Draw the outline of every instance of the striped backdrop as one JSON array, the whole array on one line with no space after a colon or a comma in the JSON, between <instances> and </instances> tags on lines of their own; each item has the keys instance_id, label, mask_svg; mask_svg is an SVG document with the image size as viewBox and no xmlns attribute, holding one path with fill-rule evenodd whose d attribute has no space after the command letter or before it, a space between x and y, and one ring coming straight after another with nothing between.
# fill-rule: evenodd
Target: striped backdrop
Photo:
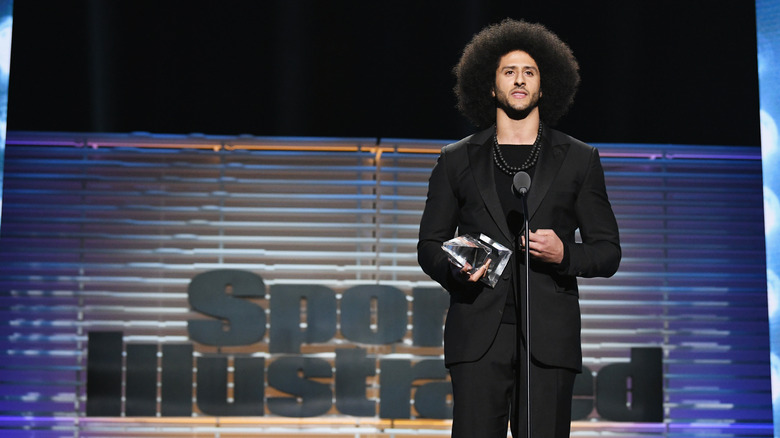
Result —
<instances>
[{"instance_id":1,"label":"striped backdrop","mask_svg":"<svg viewBox=\"0 0 780 438\"><path fill-rule=\"evenodd\" d=\"M187 291L195 274L221 269L248 271L262 277L266 287L318 285L333 290L339 299L349 287L382 284L405 293L410 311L407 335L396 344L359 344L338 332L330 340L302 345L300 355L334 363L335 349L359 347L374 359L441 360L441 347L414 344L413 290L443 293L417 266L415 249L418 224L425 199L428 176L444 141L285 138L10 132L6 151L0 249L0 435L13 437L110 436L246 436L369 437L448 436L449 420L426 419L413 408L409 419L346 416L334 407L322 416L293 419L269 413L255 417L210 416L200 411L194 389L192 417L143 416L87 417L87 339L91 332L121 332L124 345L193 345L194 356L259 357L270 363L284 355L269 352L267 331L262 341L237 347L216 347L194 343L187 331L188 320L209 319L189 305ZM610 197L619 221L624 259L614 278L581 280L585 364L598 384L598 371L609 364L629 363L632 347L662 348L664 422L644 423L612 421L595 409L573 423L573 436L647 437L771 437L772 429L760 148L756 147L599 144ZM380 403L379 373L366 380L368 399ZM287 395L266 385L266 398ZM268 296L252 300L268 312Z\"/></svg>"}]
</instances>

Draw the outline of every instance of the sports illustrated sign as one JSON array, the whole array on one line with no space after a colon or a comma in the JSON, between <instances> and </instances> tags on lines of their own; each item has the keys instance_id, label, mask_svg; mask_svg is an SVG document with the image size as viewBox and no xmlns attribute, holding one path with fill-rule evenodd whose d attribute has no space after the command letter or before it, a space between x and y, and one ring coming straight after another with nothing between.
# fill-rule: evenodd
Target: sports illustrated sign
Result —
<instances>
[{"instance_id":1,"label":"sports illustrated sign","mask_svg":"<svg viewBox=\"0 0 780 438\"><path fill-rule=\"evenodd\" d=\"M89 332L87 371L87 416L190 416L194 415L315 417L336 412L343 415L400 419L419 418L448 419L452 417L451 388L441 355L443 324L448 305L448 295L438 288L414 288L410 296L394 286L370 284L353 286L339 294L324 285L272 285L268 289L260 275L240 270L213 270L194 276L187 291L191 309L209 318L188 320L188 333L191 343L169 344L124 344L122 331ZM633 422L663 422L662 348L632 348L630 362L604 365L595 373L586 367L576 380L572 420L582 420L594 415L603 420ZM404 343L427 354L368 354L374 346L400 345ZM304 353L302 345L330 344L329 353ZM263 347L238 353L211 352L215 347L242 347ZM256 303L267 298L268 309ZM366 384L372 378L378 388Z\"/></svg>"}]
</instances>

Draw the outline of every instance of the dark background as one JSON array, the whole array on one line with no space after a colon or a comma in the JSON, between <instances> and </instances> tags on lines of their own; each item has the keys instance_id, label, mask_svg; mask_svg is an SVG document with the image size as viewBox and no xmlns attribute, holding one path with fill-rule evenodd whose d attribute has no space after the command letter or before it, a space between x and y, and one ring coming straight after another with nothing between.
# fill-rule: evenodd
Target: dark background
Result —
<instances>
[{"instance_id":1,"label":"dark background","mask_svg":"<svg viewBox=\"0 0 780 438\"><path fill-rule=\"evenodd\" d=\"M571 46L581 66L582 83L573 108L557 127L587 142L664 143L753 146L759 144L758 90L754 1L661 0L586 2L538 1L439 1L149 0L15 0L8 130L103 132L201 133L219 135L365 137L432 139L457 139L474 129L454 108L452 67L471 36L486 25L511 16L545 24Z\"/></svg>"}]
</instances>

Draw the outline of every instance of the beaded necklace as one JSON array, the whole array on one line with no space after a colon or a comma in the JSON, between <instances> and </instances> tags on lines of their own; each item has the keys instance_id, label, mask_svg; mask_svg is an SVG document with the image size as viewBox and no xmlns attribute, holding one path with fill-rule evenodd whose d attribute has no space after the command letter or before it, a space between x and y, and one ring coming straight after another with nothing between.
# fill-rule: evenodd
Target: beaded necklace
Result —
<instances>
[{"instance_id":1,"label":"beaded necklace","mask_svg":"<svg viewBox=\"0 0 780 438\"><path fill-rule=\"evenodd\" d=\"M536 139L532 146L531 152L525 162L518 166L510 166L504 158L497 140L497 133L494 134L493 155L494 161L495 163L501 171L511 176L515 175L517 172L525 170L531 167L536 163L541 147L541 139L543 127L540 121Z\"/></svg>"}]
</instances>

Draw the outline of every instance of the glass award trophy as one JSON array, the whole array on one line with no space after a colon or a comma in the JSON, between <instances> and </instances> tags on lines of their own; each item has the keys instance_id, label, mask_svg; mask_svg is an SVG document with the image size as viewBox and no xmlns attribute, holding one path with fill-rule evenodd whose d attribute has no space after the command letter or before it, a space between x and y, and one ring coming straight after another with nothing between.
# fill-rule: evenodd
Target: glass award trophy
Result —
<instances>
[{"instance_id":1,"label":"glass award trophy","mask_svg":"<svg viewBox=\"0 0 780 438\"><path fill-rule=\"evenodd\" d=\"M448 255L451 262L462 269L467 264L471 266L469 273L473 273L486 263L489 258L491 261L486 275L481 278L481 281L487 284L491 287L494 287L505 268L512 253L513 252L484 234L480 234L479 238L469 235L464 235L456 237L443 243L442 248Z\"/></svg>"}]
</instances>

